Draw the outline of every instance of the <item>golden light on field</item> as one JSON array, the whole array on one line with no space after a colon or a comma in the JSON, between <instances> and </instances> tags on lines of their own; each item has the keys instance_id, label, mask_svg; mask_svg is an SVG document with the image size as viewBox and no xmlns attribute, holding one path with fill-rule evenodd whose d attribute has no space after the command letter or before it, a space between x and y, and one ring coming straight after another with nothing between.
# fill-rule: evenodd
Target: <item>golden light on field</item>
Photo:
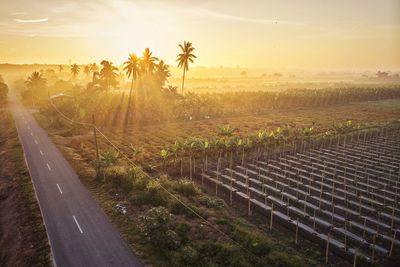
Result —
<instances>
[{"instance_id":1,"label":"golden light on field","mask_svg":"<svg viewBox=\"0 0 400 267\"><path fill-rule=\"evenodd\" d=\"M400 2L395 0L375 1L285 1L181 1L177 0L165 1L130 1L126 0L82 1L58 1L42 0L38 1L2 0L0 12L0 61L14 63L68 63L68 61L83 63L108 59L120 64L130 52L140 53L146 47L150 47L154 52L171 64L175 61L178 43L188 39L194 43L199 57L195 65L216 66L237 66L277 68L350 69L400 68Z\"/></svg>"}]
</instances>

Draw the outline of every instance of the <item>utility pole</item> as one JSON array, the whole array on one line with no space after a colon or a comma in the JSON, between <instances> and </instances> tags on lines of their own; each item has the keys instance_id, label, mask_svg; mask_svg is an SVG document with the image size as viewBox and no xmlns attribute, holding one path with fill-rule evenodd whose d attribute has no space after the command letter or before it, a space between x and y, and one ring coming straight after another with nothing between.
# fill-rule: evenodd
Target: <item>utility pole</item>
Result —
<instances>
[{"instance_id":1,"label":"utility pole","mask_svg":"<svg viewBox=\"0 0 400 267\"><path fill-rule=\"evenodd\" d=\"M96 159L99 160L99 153L97 140L97 136L95 122L95 117L93 113L92 115L92 119L93 129L94 135L94 139L96 150Z\"/></svg>"}]
</instances>

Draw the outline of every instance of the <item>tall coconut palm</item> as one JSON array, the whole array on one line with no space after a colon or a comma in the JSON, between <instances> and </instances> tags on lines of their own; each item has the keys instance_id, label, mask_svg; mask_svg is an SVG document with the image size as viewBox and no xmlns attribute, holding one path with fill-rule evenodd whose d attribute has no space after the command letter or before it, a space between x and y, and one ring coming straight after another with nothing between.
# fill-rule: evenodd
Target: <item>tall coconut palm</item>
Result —
<instances>
[{"instance_id":1,"label":"tall coconut palm","mask_svg":"<svg viewBox=\"0 0 400 267\"><path fill-rule=\"evenodd\" d=\"M90 65L85 65L83 72L85 73L86 77L88 77L89 76L91 72Z\"/></svg>"},{"instance_id":2,"label":"tall coconut palm","mask_svg":"<svg viewBox=\"0 0 400 267\"><path fill-rule=\"evenodd\" d=\"M189 62L192 63L194 62L193 58L197 58L196 57L193 53L194 49L195 49L192 45L192 43L184 41L184 44L179 44L182 53L177 56L178 67L182 68L183 69L182 88L182 96L184 92L184 87L185 75L186 73L189 69Z\"/></svg>"},{"instance_id":3,"label":"tall coconut palm","mask_svg":"<svg viewBox=\"0 0 400 267\"><path fill-rule=\"evenodd\" d=\"M169 65L165 64L163 60L160 60L158 64L156 64L156 68L155 75L160 85L160 87L164 86L165 83L171 75L170 71L169 70Z\"/></svg>"},{"instance_id":4,"label":"tall coconut palm","mask_svg":"<svg viewBox=\"0 0 400 267\"><path fill-rule=\"evenodd\" d=\"M133 53L129 55L128 60L123 63L124 67L124 71L125 71L128 78L131 78L131 82L129 95L128 106L127 118L126 123L130 120L129 115L130 117L130 112L131 98L133 87L134 82L136 81L139 70L139 58Z\"/></svg>"},{"instance_id":5,"label":"tall coconut palm","mask_svg":"<svg viewBox=\"0 0 400 267\"><path fill-rule=\"evenodd\" d=\"M45 88L47 84L47 81L40 72L35 71L35 72L32 73L25 82L27 85L27 86L31 91L32 101L32 105L35 106L34 97L35 93L36 95L39 93L38 91Z\"/></svg>"},{"instance_id":6,"label":"tall coconut palm","mask_svg":"<svg viewBox=\"0 0 400 267\"><path fill-rule=\"evenodd\" d=\"M116 73L118 70L118 68L114 66L112 62L104 60L100 63L103 67L100 71L100 77L106 88L108 90L112 87L116 88L118 84L117 78L118 74Z\"/></svg>"},{"instance_id":7,"label":"tall coconut palm","mask_svg":"<svg viewBox=\"0 0 400 267\"><path fill-rule=\"evenodd\" d=\"M145 48L145 49L142 56L142 65L143 69L142 71L147 74L148 74L154 71L155 70L156 62L157 60L158 62L158 58L153 56L152 53L149 48Z\"/></svg>"},{"instance_id":8,"label":"tall coconut palm","mask_svg":"<svg viewBox=\"0 0 400 267\"><path fill-rule=\"evenodd\" d=\"M93 73L98 72L98 67L96 63L92 63L91 65L90 63L90 71Z\"/></svg>"},{"instance_id":9,"label":"tall coconut palm","mask_svg":"<svg viewBox=\"0 0 400 267\"><path fill-rule=\"evenodd\" d=\"M72 66L71 64L71 73L74 78L76 78L79 73L80 69L80 68L77 64L73 64Z\"/></svg>"}]
</instances>

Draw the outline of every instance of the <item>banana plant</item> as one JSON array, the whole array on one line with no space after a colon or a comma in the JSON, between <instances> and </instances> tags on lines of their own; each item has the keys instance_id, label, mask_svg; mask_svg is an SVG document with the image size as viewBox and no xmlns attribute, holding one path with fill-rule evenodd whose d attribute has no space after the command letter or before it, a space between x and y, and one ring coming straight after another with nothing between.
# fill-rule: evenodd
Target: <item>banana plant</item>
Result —
<instances>
[{"instance_id":1,"label":"banana plant","mask_svg":"<svg viewBox=\"0 0 400 267\"><path fill-rule=\"evenodd\" d=\"M227 126L220 126L218 127L219 133L222 137L228 137L232 136L235 131L238 129L234 128L233 128L229 125L225 125Z\"/></svg>"},{"instance_id":2,"label":"banana plant","mask_svg":"<svg viewBox=\"0 0 400 267\"><path fill-rule=\"evenodd\" d=\"M165 164L167 160L168 160L171 155L168 149L166 148L167 149L162 149L160 152L160 156L162 157L163 165L162 163L163 169L165 168Z\"/></svg>"}]
</instances>

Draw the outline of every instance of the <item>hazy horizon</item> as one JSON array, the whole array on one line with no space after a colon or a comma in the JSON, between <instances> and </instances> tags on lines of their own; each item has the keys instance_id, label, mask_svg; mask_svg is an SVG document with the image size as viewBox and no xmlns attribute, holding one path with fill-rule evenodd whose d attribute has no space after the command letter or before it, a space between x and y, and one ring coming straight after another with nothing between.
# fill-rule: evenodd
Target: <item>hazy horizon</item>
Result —
<instances>
[{"instance_id":1,"label":"hazy horizon","mask_svg":"<svg viewBox=\"0 0 400 267\"><path fill-rule=\"evenodd\" d=\"M18 0L4 0L1 5L0 34L0 61L13 64L46 63L60 64L98 62L103 59L111 60L118 65L125 61L129 53L134 52L140 56L145 47L149 47L155 54L174 67L179 44L185 40L191 41L196 49L197 60L193 66L217 67L221 66L246 68L335 71L366 71L387 70L398 71L400 67L400 2L395 0L375 1L312 1L251 1L244 3L240 1L204 1L200 3L193 1L146 1L108 0L104 1L90 0L84 2L61 0L56 1L44 0L29 2Z\"/></svg>"}]
</instances>

